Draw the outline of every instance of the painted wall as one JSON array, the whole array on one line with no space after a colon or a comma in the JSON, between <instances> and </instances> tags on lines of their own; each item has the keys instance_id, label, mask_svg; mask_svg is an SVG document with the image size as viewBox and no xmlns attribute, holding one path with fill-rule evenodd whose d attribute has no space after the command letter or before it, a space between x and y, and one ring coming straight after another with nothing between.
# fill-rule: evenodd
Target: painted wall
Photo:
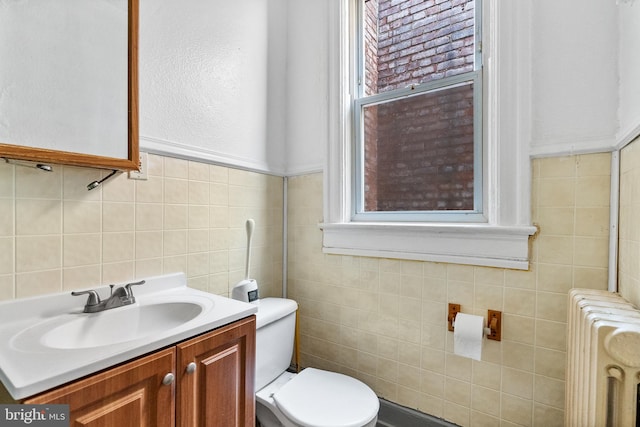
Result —
<instances>
[{"instance_id":1,"label":"painted wall","mask_svg":"<svg viewBox=\"0 0 640 427\"><path fill-rule=\"evenodd\" d=\"M375 258L326 255L322 253L322 235L317 226L322 217L322 173L289 178L288 207L289 230L288 285L289 295L300 303L301 364L343 372L365 381L383 398L454 422L462 426L488 426L507 425L551 427L563 425L564 381L566 358L566 294L573 287L607 289L610 158L609 153L577 156L539 159L533 162L532 218L540 227L540 233L533 242L531 269L527 271ZM487 309L503 310L503 341L485 341L481 362L453 355L453 333L446 330L446 307L449 302L462 304L462 312L486 316Z\"/></svg>"},{"instance_id":2,"label":"painted wall","mask_svg":"<svg viewBox=\"0 0 640 427\"><path fill-rule=\"evenodd\" d=\"M618 16L616 2L583 2L576 0L557 2L550 0L532 1L533 12L532 17L532 121L531 150L537 153L553 154L559 151L576 152L614 146L618 127L617 109L618 105L618 33L617 28Z\"/></svg>"},{"instance_id":3,"label":"painted wall","mask_svg":"<svg viewBox=\"0 0 640 427\"><path fill-rule=\"evenodd\" d=\"M286 40L286 12L284 0L269 1L243 0L230 2L197 0L186 3L164 0L140 0L140 131L141 149L161 153L169 153L187 158L203 159L255 170L281 174L285 171L284 123L285 101L284 91Z\"/></svg>"},{"instance_id":4,"label":"painted wall","mask_svg":"<svg viewBox=\"0 0 640 427\"><path fill-rule=\"evenodd\" d=\"M637 53L640 49L640 12L640 3L628 0L619 2L619 22L620 40L619 51L620 87L619 91L620 95L619 115L620 119L620 134L618 139L632 138L640 134L640 90L640 58Z\"/></svg>"},{"instance_id":5,"label":"painted wall","mask_svg":"<svg viewBox=\"0 0 640 427\"><path fill-rule=\"evenodd\" d=\"M323 0L288 0L287 5L288 10L287 67L287 87L286 166L288 175L321 171L324 167L324 162L329 132L328 125L329 110L328 105L330 87L328 79L329 67L328 47L329 41L328 2Z\"/></svg>"},{"instance_id":6,"label":"painted wall","mask_svg":"<svg viewBox=\"0 0 640 427\"><path fill-rule=\"evenodd\" d=\"M536 156L549 156L585 152L609 151L616 145L621 121L623 126L637 125L639 104L636 96L627 96L628 93L637 93L639 83L636 77L640 61L635 54L638 37L637 13L638 5L631 2L585 2L574 0L559 3L552 0L525 1L518 4L530 3L531 11L530 24L517 27L522 33L512 36L531 38L527 61L531 64L530 88L525 88L531 92L531 117L522 118L524 123L530 123L531 130L528 136L531 153ZM314 0L289 1L289 106L287 140L288 159L286 168L294 173L312 172L323 163L325 153L319 135L324 135L328 126L326 112L328 108L326 69L336 66L335 53L326 51L330 31L336 31L337 27L330 25L332 17L327 12L327 2ZM624 21L623 34L619 34L619 23ZM618 118L619 102L622 109ZM630 16L625 8L634 12Z\"/></svg>"}]
</instances>

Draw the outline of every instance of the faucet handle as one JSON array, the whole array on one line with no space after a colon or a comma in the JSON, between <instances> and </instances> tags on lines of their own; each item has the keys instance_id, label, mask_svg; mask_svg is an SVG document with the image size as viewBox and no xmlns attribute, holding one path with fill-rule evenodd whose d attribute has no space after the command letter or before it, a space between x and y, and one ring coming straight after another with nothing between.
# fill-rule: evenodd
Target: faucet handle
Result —
<instances>
[{"instance_id":1,"label":"faucet handle","mask_svg":"<svg viewBox=\"0 0 640 427\"><path fill-rule=\"evenodd\" d=\"M70 293L74 296L78 296L88 294L89 296L87 300L86 306L92 306L97 305L101 302L98 293L94 290L89 290L85 291L73 291Z\"/></svg>"},{"instance_id":2,"label":"faucet handle","mask_svg":"<svg viewBox=\"0 0 640 427\"><path fill-rule=\"evenodd\" d=\"M146 281L144 280L142 280L140 281L126 284L125 287L127 294L130 298L134 298L133 293L131 287L134 286L143 285Z\"/></svg>"}]
</instances>

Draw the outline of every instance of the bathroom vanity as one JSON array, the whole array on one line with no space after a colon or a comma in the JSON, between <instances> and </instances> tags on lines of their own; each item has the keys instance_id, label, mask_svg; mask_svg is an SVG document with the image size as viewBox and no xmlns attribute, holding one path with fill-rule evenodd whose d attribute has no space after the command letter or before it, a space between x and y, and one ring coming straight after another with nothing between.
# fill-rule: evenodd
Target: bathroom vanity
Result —
<instances>
[{"instance_id":1,"label":"bathroom vanity","mask_svg":"<svg viewBox=\"0 0 640 427\"><path fill-rule=\"evenodd\" d=\"M188 288L183 274L176 274L147 279L146 284L135 288L136 303L96 313L82 313L85 298L73 296L69 293L0 303L0 379L14 401L29 404L68 404L73 425L208 426L253 426L255 417L254 389L255 361L256 306ZM96 289L100 295L109 294L109 289Z\"/></svg>"},{"instance_id":2,"label":"bathroom vanity","mask_svg":"<svg viewBox=\"0 0 640 427\"><path fill-rule=\"evenodd\" d=\"M78 425L126 425L168 427L173 426L195 426L246 427L254 425L254 413L255 317L251 316L215 330L93 375L24 400L28 404L69 404L71 419Z\"/></svg>"}]
</instances>

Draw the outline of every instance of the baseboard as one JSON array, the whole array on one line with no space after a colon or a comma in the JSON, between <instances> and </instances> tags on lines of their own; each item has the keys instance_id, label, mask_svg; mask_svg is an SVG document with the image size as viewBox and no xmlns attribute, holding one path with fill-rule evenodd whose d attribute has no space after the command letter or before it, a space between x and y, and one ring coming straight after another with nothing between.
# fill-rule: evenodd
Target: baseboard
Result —
<instances>
[{"instance_id":1,"label":"baseboard","mask_svg":"<svg viewBox=\"0 0 640 427\"><path fill-rule=\"evenodd\" d=\"M411 409L380 398L380 407L377 426L382 427L455 427L456 425L439 418Z\"/></svg>"}]
</instances>

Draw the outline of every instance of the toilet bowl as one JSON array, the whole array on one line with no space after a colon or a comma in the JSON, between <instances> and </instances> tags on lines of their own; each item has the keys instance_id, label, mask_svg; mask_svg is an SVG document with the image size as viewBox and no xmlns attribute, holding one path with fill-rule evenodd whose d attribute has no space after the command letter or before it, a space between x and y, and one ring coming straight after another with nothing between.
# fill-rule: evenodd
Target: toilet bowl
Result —
<instances>
[{"instance_id":1,"label":"toilet bowl","mask_svg":"<svg viewBox=\"0 0 640 427\"><path fill-rule=\"evenodd\" d=\"M379 400L373 391L364 383L346 375L313 368L306 368L297 374L287 371L293 351L293 339L295 331L295 318L297 307L296 301L280 298L261 299L258 305L256 341L256 416L261 427L372 427L376 425L379 406Z\"/></svg>"}]
</instances>

